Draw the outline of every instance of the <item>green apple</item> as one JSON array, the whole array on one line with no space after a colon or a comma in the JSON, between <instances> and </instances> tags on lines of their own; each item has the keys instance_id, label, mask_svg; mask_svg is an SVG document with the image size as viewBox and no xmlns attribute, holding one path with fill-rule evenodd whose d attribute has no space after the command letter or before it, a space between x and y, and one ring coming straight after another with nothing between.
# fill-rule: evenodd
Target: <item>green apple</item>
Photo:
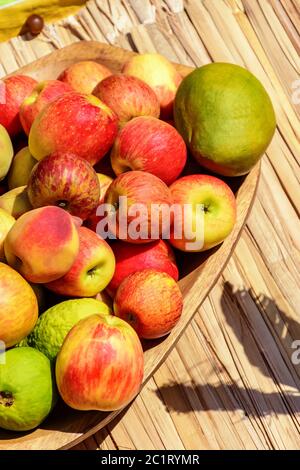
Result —
<instances>
[{"instance_id":1,"label":"green apple","mask_svg":"<svg viewBox=\"0 0 300 470\"><path fill-rule=\"evenodd\" d=\"M0 180L2 180L7 174L9 170L13 157L14 151L13 153L13 148L11 140L9 135L5 128L0 124Z\"/></svg>"},{"instance_id":2,"label":"green apple","mask_svg":"<svg viewBox=\"0 0 300 470\"><path fill-rule=\"evenodd\" d=\"M8 430L17 431L27 431L35 428L45 419L51 410L55 402L55 388L49 359L40 352L32 348L26 347L22 347L8 350L5 355L5 359L4 363L0 364L0 427Z\"/></svg>"},{"instance_id":3,"label":"green apple","mask_svg":"<svg viewBox=\"0 0 300 470\"><path fill-rule=\"evenodd\" d=\"M25 147L18 152L15 156L12 162L8 175L8 183L9 189L13 189L22 186L27 185L31 172L33 168L37 162L32 156L30 152L28 147Z\"/></svg>"},{"instance_id":4,"label":"green apple","mask_svg":"<svg viewBox=\"0 0 300 470\"><path fill-rule=\"evenodd\" d=\"M17 219L19 217L23 214L31 210L32 207L29 201L27 193L26 186L21 186L11 190L0 196L0 208L4 210L15 218Z\"/></svg>"}]
</instances>

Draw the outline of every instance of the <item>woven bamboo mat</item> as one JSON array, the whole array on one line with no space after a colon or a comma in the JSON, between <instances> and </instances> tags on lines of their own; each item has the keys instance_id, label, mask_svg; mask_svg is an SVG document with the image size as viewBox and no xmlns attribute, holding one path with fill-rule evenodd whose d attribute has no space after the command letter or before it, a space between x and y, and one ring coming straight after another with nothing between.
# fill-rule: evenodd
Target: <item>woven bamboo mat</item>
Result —
<instances>
[{"instance_id":1,"label":"woven bamboo mat","mask_svg":"<svg viewBox=\"0 0 300 470\"><path fill-rule=\"evenodd\" d=\"M263 161L258 194L252 213L242 237L222 277L176 347L133 404L117 421L76 447L76 449L234 449L300 449L300 369L293 345L293 341L300 340L300 227L299 220L300 198L299 144L300 84L300 32L299 0L132 0L93 0L76 16L47 27L43 35L33 40L17 38L0 45L0 76L55 49L82 39L98 40L141 52L158 51L175 61L190 65L201 65L211 61L231 61L247 67L259 77L269 91L275 105L279 128Z\"/></svg>"}]
</instances>

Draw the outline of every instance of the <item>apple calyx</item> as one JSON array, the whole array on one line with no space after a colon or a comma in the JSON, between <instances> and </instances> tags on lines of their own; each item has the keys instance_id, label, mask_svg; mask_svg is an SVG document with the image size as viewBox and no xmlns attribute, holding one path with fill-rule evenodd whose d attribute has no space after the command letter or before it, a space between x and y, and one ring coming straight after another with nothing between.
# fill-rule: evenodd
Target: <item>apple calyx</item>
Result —
<instances>
[{"instance_id":1,"label":"apple calyx","mask_svg":"<svg viewBox=\"0 0 300 470\"><path fill-rule=\"evenodd\" d=\"M87 275L90 277L94 277L97 273L101 266L99 265L96 266L87 271Z\"/></svg>"}]
</instances>

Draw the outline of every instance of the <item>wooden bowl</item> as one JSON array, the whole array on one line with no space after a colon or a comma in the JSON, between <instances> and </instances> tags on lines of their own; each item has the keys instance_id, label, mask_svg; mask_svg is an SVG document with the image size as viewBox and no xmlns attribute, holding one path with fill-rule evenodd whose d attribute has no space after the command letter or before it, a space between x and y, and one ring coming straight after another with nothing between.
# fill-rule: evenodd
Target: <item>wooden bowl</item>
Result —
<instances>
[{"instance_id":1,"label":"wooden bowl","mask_svg":"<svg viewBox=\"0 0 300 470\"><path fill-rule=\"evenodd\" d=\"M168 336L158 341L148 342L145 349L145 371L143 385L152 376L156 369L160 366L185 330L187 326L218 279L232 253L241 233L253 203L259 178L260 167L258 164L247 176L230 179L226 179L236 194L237 200L237 220L234 230L221 246L203 253L195 254L179 254L179 263L181 274L180 284L184 297L184 308L181 320ZM74 411L59 401L55 409L45 422L37 429L31 432L19 433L0 431L0 449L48 449L69 448L105 426L117 416L120 411L108 413L91 411L87 412ZM124 62L135 53L115 47L95 42L80 42L56 51L24 67L17 72L29 75L39 80L55 78L70 64L83 60L95 60L107 66L115 72L119 72ZM192 68L175 64L176 68L184 76L191 72ZM200 166L195 170L200 173Z\"/></svg>"}]
</instances>

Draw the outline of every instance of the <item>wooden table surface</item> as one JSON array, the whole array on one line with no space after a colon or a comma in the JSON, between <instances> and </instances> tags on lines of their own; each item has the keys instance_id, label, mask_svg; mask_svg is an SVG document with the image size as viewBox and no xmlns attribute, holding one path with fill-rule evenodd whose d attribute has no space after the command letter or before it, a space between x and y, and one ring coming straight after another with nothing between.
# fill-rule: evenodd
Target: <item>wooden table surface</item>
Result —
<instances>
[{"instance_id":1,"label":"wooden table surface","mask_svg":"<svg viewBox=\"0 0 300 470\"><path fill-rule=\"evenodd\" d=\"M300 449L300 230L299 217L300 201L299 170L300 148L300 58L300 4L298 0L144 0L92 0L78 15L46 28L39 38L15 38L7 43L0 43L0 77L55 49L82 39L98 40L141 52L158 51L177 62L197 66L213 61L235 62L248 68L264 83L275 105L278 125L276 134L262 162L262 171L257 198L246 228L222 277L202 306L176 347L131 406L105 429L78 446L74 449Z\"/></svg>"}]
</instances>

